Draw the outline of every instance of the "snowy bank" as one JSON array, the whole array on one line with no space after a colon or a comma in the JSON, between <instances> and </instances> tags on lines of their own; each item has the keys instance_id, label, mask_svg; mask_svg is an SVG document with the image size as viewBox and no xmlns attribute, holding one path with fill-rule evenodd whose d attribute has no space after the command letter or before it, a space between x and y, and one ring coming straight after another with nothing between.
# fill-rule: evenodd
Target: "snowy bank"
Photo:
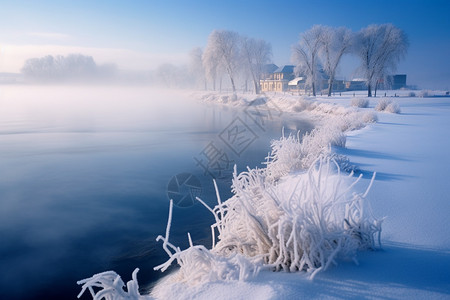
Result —
<instances>
[{"instance_id":1,"label":"snowy bank","mask_svg":"<svg viewBox=\"0 0 450 300\"><path fill-rule=\"evenodd\" d=\"M448 213L450 209L446 196L450 188L444 181L450 161L448 154L450 144L447 131L441 129L450 126L450 106L444 98L432 101L414 98L399 99L403 114L379 113L380 122L362 130L348 134L346 149L338 149L339 154L347 156L358 166L361 179L357 185L353 185L348 176L339 173L339 167L330 162L334 153L321 142L319 148L310 147L315 154L307 173L301 162L305 156L299 137L285 137L272 145L272 154L265 169L251 169L244 173L236 174L233 184L235 196L223 203L218 193L218 206L210 209L217 219L211 228L218 231L217 240L211 249L196 244L183 251L170 243L170 215L166 235L160 238L170 258L167 264L177 260L182 269L157 284L150 296L138 296L136 274L128 285L129 299L169 298L186 299L253 299L318 298L324 299L365 298L407 299L418 298L445 298L450 289L446 274L450 266ZM360 111L330 103L342 99L327 99L318 104L307 104L324 124L330 123L342 130L360 128L351 121ZM339 267L320 273L311 281L307 279L337 262L336 258L356 259L356 249L374 248L374 240L380 230L380 221L373 217L365 197L374 171L379 173L369 196L376 216L387 215L382 251L360 253L360 267L340 259ZM103 288L104 295L115 295L125 285L116 274L106 273L79 283ZM286 112L297 105L290 100L280 101L276 105L283 104ZM303 270L307 272L286 273L270 271L277 268L292 271ZM350 98L341 102L349 106Z\"/></svg>"}]
</instances>

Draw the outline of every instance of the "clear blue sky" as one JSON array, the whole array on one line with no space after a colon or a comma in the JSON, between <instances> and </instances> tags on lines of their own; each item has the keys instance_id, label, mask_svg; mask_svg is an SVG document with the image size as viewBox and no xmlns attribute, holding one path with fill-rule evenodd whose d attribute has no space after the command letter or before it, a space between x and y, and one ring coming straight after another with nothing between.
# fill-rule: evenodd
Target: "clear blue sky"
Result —
<instances>
[{"instance_id":1,"label":"clear blue sky","mask_svg":"<svg viewBox=\"0 0 450 300\"><path fill-rule=\"evenodd\" d=\"M33 1L0 1L0 72L17 71L26 56L39 56L53 48L50 54L88 51L98 61L116 62L121 68L147 68L171 60L180 64L192 48L198 46L204 47L210 32L215 29L228 29L253 37L265 39L272 44L275 64L282 65L290 62L291 46L298 41L299 34L315 24L335 26L345 26L355 31L373 23L392 23L405 31L409 35L410 47L406 59L399 65L398 73L408 73L408 83L431 87L450 89L450 1L431 0L427 1L402 0L378 1L330 1L264 1L234 1L175 1L171 0L159 1L51 1L47 0ZM350 79L355 61L347 59L341 69L341 76Z\"/></svg>"}]
</instances>

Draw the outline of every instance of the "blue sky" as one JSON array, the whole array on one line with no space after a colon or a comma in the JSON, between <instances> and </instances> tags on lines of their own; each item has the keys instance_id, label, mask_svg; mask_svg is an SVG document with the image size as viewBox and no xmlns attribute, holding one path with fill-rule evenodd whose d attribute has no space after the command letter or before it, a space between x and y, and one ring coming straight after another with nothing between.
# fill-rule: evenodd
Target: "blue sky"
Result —
<instances>
[{"instance_id":1,"label":"blue sky","mask_svg":"<svg viewBox=\"0 0 450 300\"><path fill-rule=\"evenodd\" d=\"M192 47L205 46L209 32L215 29L228 29L253 37L265 39L272 44L275 64L282 65L290 62L291 46L297 42L300 34L315 24L335 26L345 26L355 31L373 23L392 23L404 30L409 35L410 47L406 59L399 65L398 73L408 73L408 82L432 88L450 89L450 1L405 1L401 0L379 1L267 1L263 0L257 1L171 1L47 1L0 1L0 72L18 71L26 58L53 54L67 54L73 52L93 55L97 62L114 62L124 69L149 69L165 62L183 63ZM341 76L350 79L357 60L347 58L341 68Z\"/></svg>"}]
</instances>

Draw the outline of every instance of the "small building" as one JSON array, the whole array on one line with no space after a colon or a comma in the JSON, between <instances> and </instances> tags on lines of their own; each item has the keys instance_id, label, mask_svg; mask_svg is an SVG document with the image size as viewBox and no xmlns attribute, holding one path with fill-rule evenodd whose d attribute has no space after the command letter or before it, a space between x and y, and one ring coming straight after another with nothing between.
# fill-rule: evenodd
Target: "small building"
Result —
<instances>
[{"instance_id":1,"label":"small building","mask_svg":"<svg viewBox=\"0 0 450 300\"><path fill-rule=\"evenodd\" d=\"M288 82L288 84L289 90L294 91L304 90L305 89L306 81L306 77L302 76L303 77L297 77Z\"/></svg>"},{"instance_id":2,"label":"small building","mask_svg":"<svg viewBox=\"0 0 450 300\"><path fill-rule=\"evenodd\" d=\"M398 75L393 75L387 76L386 81L387 81L387 85L386 89L389 88L393 90L397 90L399 89L406 88L407 85L406 84L407 75L405 74L396 74Z\"/></svg>"},{"instance_id":3,"label":"small building","mask_svg":"<svg viewBox=\"0 0 450 300\"><path fill-rule=\"evenodd\" d=\"M335 79L333 83L332 90L332 92L340 92L345 91L346 87L346 83L345 80L341 79Z\"/></svg>"},{"instance_id":4,"label":"small building","mask_svg":"<svg viewBox=\"0 0 450 300\"><path fill-rule=\"evenodd\" d=\"M289 88L289 83L294 77L294 65L286 65L277 69L271 74L264 79L260 79L261 91L266 92L274 91L279 92L287 91Z\"/></svg>"},{"instance_id":5,"label":"small building","mask_svg":"<svg viewBox=\"0 0 450 300\"><path fill-rule=\"evenodd\" d=\"M263 66L262 71L262 75L260 79L265 79L270 77L270 75L274 73L279 67L276 65L272 63L271 64L267 64Z\"/></svg>"},{"instance_id":6,"label":"small building","mask_svg":"<svg viewBox=\"0 0 450 300\"><path fill-rule=\"evenodd\" d=\"M367 88L366 84L366 80L362 78L356 78L354 79L346 82L345 87L348 90L363 90Z\"/></svg>"}]
</instances>

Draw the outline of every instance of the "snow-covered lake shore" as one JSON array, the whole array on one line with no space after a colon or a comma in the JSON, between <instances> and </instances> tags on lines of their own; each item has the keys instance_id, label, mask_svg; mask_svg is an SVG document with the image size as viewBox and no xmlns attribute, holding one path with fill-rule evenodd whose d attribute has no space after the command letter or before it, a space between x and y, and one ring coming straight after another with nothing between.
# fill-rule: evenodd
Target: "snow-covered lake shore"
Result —
<instances>
[{"instance_id":1,"label":"snow-covered lake shore","mask_svg":"<svg viewBox=\"0 0 450 300\"><path fill-rule=\"evenodd\" d=\"M313 281L303 272L288 273L263 270L255 277L244 281L216 281L193 285L178 282L172 283L159 283L157 296L162 298L193 299L347 299L375 298L390 299L446 299L450 293L450 283L448 279L448 270L450 266L450 224L448 218L450 207L448 196L450 189L446 175L450 168L450 137L447 129L450 125L450 98L432 98L400 97L394 99L401 107L401 114L377 113L378 122L361 129L356 117L346 118L356 122L336 124L357 130L347 132L346 147L332 149L349 158L350 164L357 166L357 174L363 174L361 182L355 187L357 192L363 192L369 183L373 172L378 172L368 197L376 217L386 217L381 237L382 250L360 252L358 256L359 266L352 262L339 260L337 266L332 266L325 272L320 272ZM318 98L321 103L308 110L298 106L294 96L287 96L274 103L284 111L295 113L303 110L307 113L314 112L325 125L332 119L337 122L344 116L351 115L356 109L349 108L352 97ZM382 98L372 98L368 108L359 109L358 117L365 116L366 120L370 120L376 104ZM289 180L292 175L284 176L284 180ZM337 103L343 107L332 106L331 103Z\"/></svg>"}]
</instances>

